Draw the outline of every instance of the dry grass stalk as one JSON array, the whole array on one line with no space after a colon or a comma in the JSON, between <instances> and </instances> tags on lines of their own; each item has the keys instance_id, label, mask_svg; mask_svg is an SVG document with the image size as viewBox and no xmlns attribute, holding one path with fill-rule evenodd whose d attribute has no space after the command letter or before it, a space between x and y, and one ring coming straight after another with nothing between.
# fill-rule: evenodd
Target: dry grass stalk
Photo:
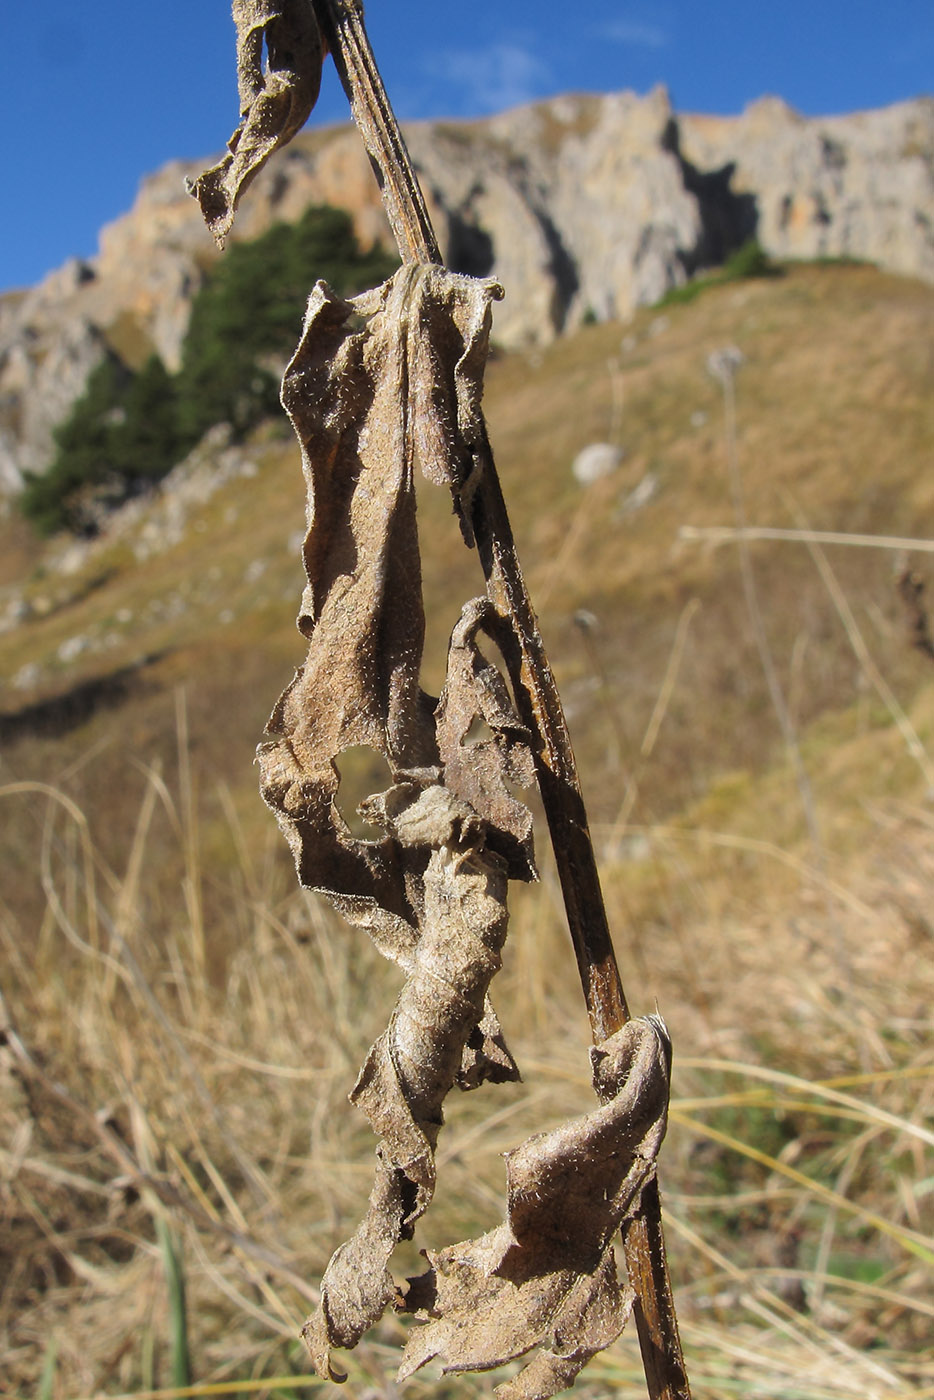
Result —
<instances>
[{"instance_id":1,"label":"dry grass stalk","mask_svg":"<svg viewBox=\"0 0 934 1400\"><path fill-rule=\"evenodd\" d=\"M151 1005L130 987L102 1005L103 957L48 939L37 953L32 991L24 967L4 966L7 1002L20 1033L73 1096L70 1107L14 1055L31 1107L4 1100L3 1202L8 1215L0 1275L0 1348L16 1393L37 1394L49 1337L59 1341L55 1393L60 1398L147 1391L168 1383L166 1294L147 1209L129 1204L126 1186L150 1187L138 1166L114 1158L84 1114L101 1106L120 1127L126 1095L140 1105L169 1176L154 1181L185 1244L196 1379L213 1393L299 1387L301 1362L288 1345L316 1297L307 1275L322 1270L347 1218L354 1218L371 1172L372 1139L341 1106L349 1075L373 1038L381 993L378 955L342 936L338 920L288 885L284 871L269 905L256 905L248 925L239 896L210 920L212 943L230 950L223 982L199 989L194 947L184 931L188 907L173 884L167 918L181 932L181 965L192 996L174 996L164 953L172 927L150 922L136 949L164 1015L193 1054L220 1116L212 1121ZM696 1385L715 1400L739 1394L914 1396L931 1373L931 1270L919 1252L919 1230L931 1243L930 1150L930 960L893 910L905 903L924 919L932 879L929 812L892 826L878 879L834 870L864 902L839 906L848 937L860 954L857 1039L876 1034L872 1075L859 1074L851 1015L842 1020L833 1003L833 962L821 948L820 913L806 960L784 902L751 924L734 902L749 889L729 855L706 852L703 868L728 862L733 916L705 907L700 885L685 916L703 961L702 985L688 986L676 938L657 938L654 953L675 999L668 1005L709 1059L680 1059L666 1158L666 1225L678 1251L679 1305ZM438 1156L442 1193L431 1209L435 1237L458 1241L481 1232L498 1198L502 1151L548 1114L550 1124L575 1113L588 1087L575 1027L580 1014L560 960L564 935L544 884L521 890L509 931L514 946L500 994L531 1093L505 1086L503 1107L484 1116L481 1095L462 1096ZM584 1396L640 1392L641 1362L629 1328L576 1382ZM348 1358L354 1389L384 1390L402 1328L390 1318ZM101 937L123 899L89 823ZM73 877L79 894L75 931L89 945L81 872L66 841L52 869L63 903ZM165 888L165 861L149 834L138 915L152 915ZM240 1176L230 1130L276 1193L259 1202ZM24 1284L54 1250L74 1274L23 1293ZM111 1223L134 1240L133 1255L101 1249L105 1199ZM831 1211L838 1219L832 1256L822 1275L814 1246ZM32 1243L17 1210L28 1203L57 1229ZM680 856L665 861L663 899L686 896ZM753 898L765 910L780 881L764 860ZM757 1064L764 1036L793 1076ZM787 1225L804 1234L791 1258L778 1253ZM732 1008L706 999L728 979L735 992ZM802 900L796 912L808 928L823 904ZM405 1386L417 1399L433 1392L419 1372ZM464 1395L482 1394L482 1377L457 1381ZM18 792L5 809L18 815L34 797ZM135 1089L114 1073L114 1047ZM797 1033L806 1006L814 1034ZM786 1306L794 1284L807 1306ZM126 995L134 1008L132 1033L126 1029ZM525 979L540 989L534 1008Z\"/></svg>"},{"instance_id":2,"label":"dry grass stalk","mask_svg":"<svg viewBox=\"0 0 934 1400\"><path fill-rule=\"evenodd\" d=\"M400 1377L441 1353L452 1370L486 1370L541 1348L516 1381L499 1388L511 1400L547 1400L623 1330L633 1297L616 1282L612 1240L622 1226L649 1391L654 1399L688 1395L668 1279L654 1171L667 1117L670 1042L660 1019L628 1020L564 717L518 563L480 408L495 286L441 269L423 201L370 50L358 4L321 2L314 7L327 47L334 55L378 175L404 263L398 274L376 291L344 303L320 282L309 300L302 339L284 380L283 399L301 443L308 491L307 578L298 627L310 641L306 663L276 705L260 755L262 791L291 845L301 885L322 893L408 975L387 1029L371 1049L351 1096L380 1136L377 1173L366 1217L326 1268L319 1309L303 1332L319 1374L344 1379L331 1365L331 1347L353 1347L392 1302L428 1320L410 1338ZM387 1265L435 1192L435 1147L448 1091L517 1076L487 995L506 933L507 880L534 878L530 815L509 789L538 775L594 1035L594 1086L603 1107L509 1154L509 1220L493 1233L430 1257L429 1271L401 1297ZM195 184L210 225L220 238L227 232L240 189L290 133L298 97L317 87L320 44L311 44L274 102L255 82L256 46L265 26L271 61L279 28L295 24L290 0L260 8L236 3L244 125L232 140L230 159ZM445 688L437 705L420 688L424 624L414 491L415 459L429 479L449 487L467 544L478 544L489 598L468 602L451 639ZM362 744L383 755L392 786L362 803L360 813L383 834L374 842L354 838L336 806L341 754ZM481 631L500 649L515 696L476 644ZM481 721L491 738L470 746L469 736ZM221 182L220 214L207 196ZM246 140L256 125L264 142Z\"/></svg>"}]
</instances>

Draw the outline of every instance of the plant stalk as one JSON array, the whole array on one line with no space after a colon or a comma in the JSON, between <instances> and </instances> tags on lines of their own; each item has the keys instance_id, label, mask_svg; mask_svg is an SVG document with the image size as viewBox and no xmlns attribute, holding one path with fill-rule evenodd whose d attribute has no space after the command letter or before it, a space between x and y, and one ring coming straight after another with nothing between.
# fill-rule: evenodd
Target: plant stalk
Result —
<instances>
[{"instance_id":1,"label":"plant stalk","mask_svg":"<svg viewBox=\"0 0 934 1400\"><path fill-rule=\"evenodd\" d=\"M519 715L532 734L537 776L559 875L571 935L594 1040L601 1042L624 1025L630 1016L610 934L584 803L563 709L522 574L489 440L485 437L477 452L472 480L479 482L470 502L470 520L491 602L509 625L498 638L513 684ZM402 261L441 264L441 255L417 178L379 73L364 25L362 0L311 0L318 24L335 64L376 175ZM627 1268L637 1298L634 1309L650 1400L690 1400L667 1265L657 1184L654 1175L643 1188L640 1210L623 1231Z\"/></svg>"}]
</instances>

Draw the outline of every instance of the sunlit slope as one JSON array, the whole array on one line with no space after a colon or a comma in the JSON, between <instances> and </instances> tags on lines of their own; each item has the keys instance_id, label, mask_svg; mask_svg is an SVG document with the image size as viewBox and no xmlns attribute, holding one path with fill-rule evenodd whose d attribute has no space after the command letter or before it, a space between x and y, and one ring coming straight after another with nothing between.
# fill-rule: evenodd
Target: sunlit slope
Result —
<instances>
[{"instance_id":1,"label":"sunlit slope","mask_svg":"<svg viewBox=\"0 0 934 1400\"><path fill-rule=\"evenodd\" d=\"M929 538L934 428L934 292L857 267L800 267L772 279L718 287L624 325L591 327L537 355L493 357L486 403L507 499L578 751L614 939L632 1010L663 1013L675 1043L672 1113L660 1167L673 1279L695 1396L914 1396L931 1378L931 929L934 691L923 603L910 619L895 584L908 566L929 580L934 564L925 550L787 541L739 546L680 533L734 525ZM132 1188L109 1132L180 1194L169 1218L181 1244L194 1375L205 1383L307 1372L297 1335L328 1258L359 1216L372 1180L373 1134L345 1098L396 994L399 977L362 935L298 890L284 841L258 796L252 754L270 709L304 650L295 628L304 509L298 454L282 424L237 449L210 439L165 496L137 506L94 546L39 548L13 520L0 525L0 977L5 1011L33 1060L29 1074L0 1061L0 1132L7 1230L0 1232L0 1343L19 1394L57 1394L152 1393L170 1380L169 1289L154 1200ZM553 871L539 837L542 882L512 889L509 943L493 997L525 1081L449 1101L436 1203L396 1262L398 1278L420 1267L416 1250L479 1234L501 1218L504 1150L590 1105L588 1029ZM429 629L425 684L439 685L449 627L482 580L440 490L422 487L420 520ZM390 1317L348 1357L352 1387L381 1395L397 1363L402 1324ZM643 1391L635 1336L630 1330L578 1383L584 1400ZM727 452L724 387L707 371L710 354L737 347L735 452ZM618 470L585 488L571 472L578 451L598 441L621 449ZM361 762L344 776L344 806L383 779ZM413 1379L412 1400L455 1394L444 1381ZM487 1377L455 1382L458 1396L490 1394Z\"/></svg>"},{"instance_id":2,"label":"sunlit slope","mask_svg":"<svg viewBox=\"0 0 934 1400\"><path fill-rule=\"evenodd\" d=\"M781 757L784 741L760 658L766 644L794 731L805 735L820 716L836 715L835 743L892 720L866 676L817 561L800 543L753 543L749 560L763 630L757 643L736 545L683 541L681 527L734 526L740 502L727 468L723 387L707 370L710 353L734 345L744 357L735 377L738 482L744 519L752 525L912 537L929 535L934 482L934 290L862 267L806 266L766 279L714 287L690 303L642 313L628 325L592 326L542 352L496 356L489 367L486 405L493 442L528 581L566 704L594 825L658 820L706 798L723 773L759 772ZM14 521L6 521L3 610L22 619L0 635L2 775L63 783L81 804L106 803L116 847L126 838L120 805L132 765L171 761L177 744L177 706L183 696L191 758L206 795L221 783L232 793L251 832L269 821L255 796L252 754L271 706L303 652L293 621L302 580L297 547L305 515L298 453L283 424L265 429L241 450L205 445L193 475L201 486L156 502L85 552L37 548ZM825 557L875 663L907 707L925 691L931 664L912 646L894 575L907 562L893 551L832 547ZM483 586L476 557L461 545L444 492L421 483L420 523L429 629L425 679L436 688L442 678L446 636L463 602ZM570 470L576 453L597 440L623 449L617 471L583 487ZM909 559L924 574L927 555Z\"/></svg>"}]
</instances>

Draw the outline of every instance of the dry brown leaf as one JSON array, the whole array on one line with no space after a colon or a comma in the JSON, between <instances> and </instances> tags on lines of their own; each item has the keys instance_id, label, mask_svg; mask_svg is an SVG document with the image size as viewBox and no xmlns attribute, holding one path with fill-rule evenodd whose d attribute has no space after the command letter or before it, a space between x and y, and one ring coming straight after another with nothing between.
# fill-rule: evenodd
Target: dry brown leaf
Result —
<instances>
[{"instance_id":1,"label":"dry brown leaf","mask_svg":"<svg viewBox=\"0 0 934 1400\"><path fill-rule=\"evenodd\" d=\"M425 906L412 969L392 1014L389 1027L371 1049L351 1096L381 1137L376 1183L366 1216L354 1237L337 1251L323 1277L321 1307L304 1334L319 1374L331 1376L330 1346L352 1347L394 1299L395 1291L387 1263L397 1241L411 1236L412 1226L431 1201L435 1182L434 1149L443 1119L442 1102L458 1077L465 1045L483 1017L487 988L500 963L500 952L506 933L506 874L501 861L482 852L483 824L474 818L474 836L455 838L455 826L462 821L462 805L441 786L430 786L402 815L427 807L413 818L431 844L412 849L431 851L424 874Z\"/></svg>"},{"instance_id":2,"label":"dry brown leaf","mask_svg":"<svg viewBox=\"0 0 934 1400\"><path fill-rule=\"evenodd\" d=\"M301 441L309 496L309 524L303 552L308 578L298 625L310 641L306 663L279 701L267 728L273 739L259 748L262 790L293 849L301 884L326 894L350 921L367 928L379 948L403 968L407 977L387 1030L372 1047L351 1096L380 1137L376 1179L367 1214L352 1239L336 1252L323 1278L321 1308L303 1332L319 1372L331 1376L330 1347L352 1346L395 1298L389 1256L430 1202L435 1182L434 1151L449 1089L518 1076L486 994L506 935L508 877L532 878L531 817L507 787L533 778L527 733L516 718L505 682L475 645L481 627L494 637L502 622L485 601L468 604L452 640L446 684L438 709L419 684L424 629L413 478L416 458L432 481L447 483L459 504L483 427L479 408L492 302L499 288L432 267L405 267L374 293L344 303L319 282L309 301L302 340L284 379L283 399ZM384 836L371 842L354 839L336 808L341 752L365 744L385 756L393 786L363 801L359 810ZM462 747L480 719L491 736L467 751Z\"/></svg>"},{"instance_id":3,"label":"dry brown leaf","mask_svg":"<svg viewBox=\"0 0 934 1400\"><path fill-rule=\"evenodd\" d=\"M308 580L297 625L310 642L306 662L279 700L267 728L276 740L259 748L262 790L293 850L302 886L325 892L350 921L368 929L386 955L407 966L423 899L414 859L402 860L398 840L364 842L353 839L336 806L339 755L350 747L367 746L383 754L396 781L421 786L441 781L442 763L433 702L419 683L424 628L413 475L416 453L430 478L448 482L456 501L470 469L472 435L483 431L479 407L492 301L501 293L496 284L458 276L435 267L403 267L383 286L348 303L319 282L309 299L302 339L285 377L282 397L302 446L309 504L304 559ZM448 678L446 710L443 732L449 762L455 723L466 729L485 703L462 668ZM495 717L503 754L503 783L522 767L514 752L523 732L517 719ZM507 849L522 823L512 810L498 842ZM493 807L479 814L496 822Z\"/></svg>"},{"instance_id":4,"label":"dry brown leaf","mask_svg":"<svg viewBox=\"0 0 934 1400\"><path fill-rule=\"evenodd\" d=\"M540 1351L514 1381L498 1388L499 1400L544 1400L572 1383L584 1363L621 1333L631 1306L631 1293L617 1282L612 1242L624 1219L637 1209L642 1186L653 1169L667 1121L670 1041L659 1017L633 1020L591 1053L595 1086L604 1106L551 1132L532 1137L507 1156L508 1203L507 1222L481 1238L427 1254L430 1271L411 1281L405 1307L431 1319L409 1337L399 1375L403 1380L435 1356L444 1356L446 1371L490 1369L540 1346Z\"/></svg>"},{"instance_id":5,"label":"dry brown leaf","mask_svg":"<svg viewBox=\"0 0 934 1400\"><path fill-rule=\"evenodd\" d=\"M293 138L310 115L318 96L324 49L310 0L233 0L233 13L237 34L238 81L241 121L228 143L228 152L222 160L188 185L189 192L198 199L207 225L221 248L232 225L239 198L270 155ZM268 58L263 68L264 43Z\"/></svg>"},{"instance_id":6,"label":"dry brown leaf","mask_svg":"<svg viewBox=\"0 0 934 1400\"><path fill-rule=\"evenodd\" d=\"M532 786L535 776L528 730L518 722L502 673L484 657L477 643L477 634L481 629L495 642L503 627L502 620L487 599L469 601L452 633L448 659L448 678L437 709L437 732L446 785L490 823L489 846L505 859L510 876L521 879L534 878L531 812L511 795L506 782L522 787ZM470 738L480 722L490 737Z\"/></svg>"}]
</instances>

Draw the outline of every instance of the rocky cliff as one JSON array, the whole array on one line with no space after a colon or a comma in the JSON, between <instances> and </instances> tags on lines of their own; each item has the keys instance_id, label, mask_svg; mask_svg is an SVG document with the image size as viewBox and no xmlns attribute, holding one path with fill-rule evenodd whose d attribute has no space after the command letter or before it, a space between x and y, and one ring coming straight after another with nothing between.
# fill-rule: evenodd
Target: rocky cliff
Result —
<instances>
[{"instance_id":1,"label":"rocky cliff","mask_svg":"<svg viewBox=\"0 0 934 1400\"><path fill-rule=\"evenodd\" d=\"M892 271L934 282L934 100L924 99L877 111L832 118L802 118L776 99L761 100L735 119L675 114L663 89L642 98L630 93L562 97L473 123L425 123L406 130L447 261L456 270L499 278L508 295L496 312L495 335L505 346L544 342L588 317L624 317L637 305L650 303L755 235L775 259L831 257L868 260ZM131 363L140 363L153 348L176 368L192 297L217 253L186 191L183 177L202 168L174 163L144 181L133 210L102 231L97 259L69 263L32 290L0 297L0 492L16 490L24 470L41 470L50 458L52 428L63 417L108 343ZM257 178L237 219L236 237L251 238L277 220L296 218L309 203L330 203L350 210L361 242L389 241L375 184L355 131L339 128L306 131Z\"/></svg>"}]
</instances>

